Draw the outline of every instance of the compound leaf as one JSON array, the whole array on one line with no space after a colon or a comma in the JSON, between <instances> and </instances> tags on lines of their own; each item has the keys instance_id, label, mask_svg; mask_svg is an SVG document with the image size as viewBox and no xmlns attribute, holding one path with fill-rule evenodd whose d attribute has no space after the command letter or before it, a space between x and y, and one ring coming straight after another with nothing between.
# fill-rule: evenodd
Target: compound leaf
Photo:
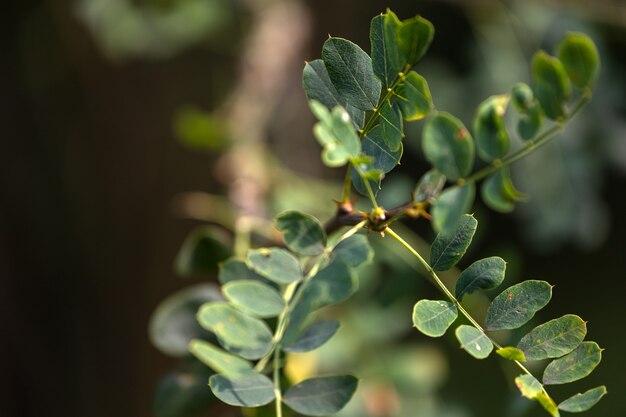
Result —
<instances>
[{"instance_id":1,"label":"compound leaf","mask_svg":"<svg viewBox=\"0 0 626 417\"><path fill-rule=\"evenodd\" d=\"M476 359L484 359L488 357L493 349L493 344L489 338L481 331L473 326L465 325L461 325L456 329L455 334L463 349Z\"/></svg>"},{"instance_id":2,"label":"compound leaf","mask_svg":"<svg viewBox=\"0 0 626 417\"><path fill-rule=\"evenodd\" d=\"M486 319L486 330L516 329L530 320L535 314L548 303L552 295L552 288L550 284L544 281L532 280L527 280L508 288L498 295L488 307ZM527 359L532 359L527 356Z\"/></svg>"},{"instance_id":3,"label":"compound leaf","mask_svg":"<svg viewBox=\"0 0 626 417\"><path fill-rule=\"evenodd\" d=\"M439 233L431 245L430 262L432 268L436 271L445 271L453 267L464 255L471 242L477 227L477 221L473 216L465 214L461 216L454 229L448 232L446 231Z\"/></svg>"},{"instance_id":4,"label":"compound leaf","mask_svg":"<svg viewBox=\"0 0 626 417\"><path fill-rule=\"evenodd\" d=\"M468 212L472 206L475 196L475 183L469 183L462 186L456 186L445 189L437 199L432 210L433 224L434 230L440 233L452 230L455 227L462 215Z\"/></svg>"},{"instance_id":5,"label":"compound leaf","mask_svg":"<svg viewBox=\"0 0 626 417\"><path fill-rule=\"evenodd\" d=\"M566 35L557 48L557 54L570 79L575 86L579 88L592 87L597 78L600 61L598 51L593 41L586 35L581 33L571 32Z\"/></svg>"},{"instance_id":6,"label":"compound leaf","mask_svg":"<svg viewBox=\"0 0 626 417\"><path fill-rule=\"evenodd\" d=\"M213 375L209 380L209 385L213 393L217 398L226 403L233 406L246 407L258 407L270 403L275 397L272 381L264 375L251 371L243 376L232 379L220 374Z\"/></svg>"},{"instance_id":7,"label":"compound leaf","mask_svg":"<svg viewBox=\"0 0 626 417\"><path fill-rule=\"evenodd\" d=\"M189 351L199 360L211 368L216 372L231 377L238 377L252 370L252 365L247 361L239 357L230 354L205 341L194 339L189 343Z\"/></svg>"},{"instance_id":8,"label":"compound leaf","mask_svg":"<svg viewBox=\"0 0 626 417\"><path fill-rule=\"evenodd\" d=\"M281 313L285 306L285 302L279 293L272 287L259 281L247 280L237 280L225 284L222 288L222 292L227 300L234 306L245 313L262 318L274 317Z\"/></svg>"},{"instance_id":9,"label":"compound leaf","mask_svg":"<svg viewBox=\"0 0 626 417\"><path fill-rule=\"evenodd\" d=\"M531 64L532 76L533 81L532 85L534 93L542 108L547 117L555 120L565 117L564 105L571 95L571 88L568 76L560 60L547 54L545 51L538 51L534 56Z\"/></svg>"},{"instance_id":10,"label":"compound leaf","mask_svg":"<svg viewBox=\"0 0 626 417\"><path fill-rule=\"evenodd\" d=\"M469 132L460 120L448 113L440 112L428 119L424 128L422 145L425 157L428 161L451 181L455 181L469 174L473 164L475 150L473 140Z\"/></svg>"},{"instance_id":11,"label":"compound leaf","mask_svg":"<svg viewBox=\"0 0 626 417\"><path fill-rule=\"evenodd\" d=\"M286 250L279 248L260 248L262 249L249 250L247 256L247 265L258 274L270 280L279 284L288 284L293 282L300 281L303 277L303 273L298 259Z\"/></svg>"},{"instance_id":12,"label":"compound leaf","mask_svg":"<svg viewBox=\"0 0 626 417\"><path fill-rule=\"evenodd\" d=\"M338 320L321 320L316 322L315 322L303 330L302 334L293 342L283 346L283 351L291 353L299 353L311 351L321 346L333 337L341 325Z\"/></svg>"},{"instance_id":13,"label":"compound leaf","mask_svg":"<svg viewBox=\"0 0 626 417\"><path fill-rule=\"evenodd\" d=\"M339 411L349 402L357 388L358 380L354 377L349 375L341 376L321 377L308 379L297 384L288 389L283 397L283 402L292 409L298 413L310 416L323 416L335 413Z\"/></svg>"},{"instance_id":14,"label":"compound leaf","mask_svg":"<svg viewBox=\"0 0 626 417\"><path fill-rule=\"evenodd\" d=\"M456 306L452 303L438 300L420 300L415 304L413 312L413 322L415 327L421 332L430 337L439 337L443 335L452 323L456 320L458 313Z\"/></svg>"},{"instance_id":15,"label":"compound leaf","mask_svg":"<svg viewBox=\"0 0 626 417\"><path fill-rule=\"evenodd\" d=\"M543 383L547 385L563 384L575 381L583 378L589 375L601 361L602 353L602 349L594 342L583 342L574 350L565 356L553 361L545 368L543 376Z\"/></svg>"},{"instance_id":16,"label":"compound leaf","mask_svg":"<svg viewBox=\"0 0 626 417\"><path fill-rule=\"evenodd\" d=\"M284 239L286 244L289 249L299 254L307 256L313 256L320 255L324 250L326 243L326 234L323 227L319 221L313 216L296 211L288 211L278 215L275 220L277 229L283 233Z\"/></svg>"},{"instance_id":17,"label":"compound leaf","mask_svg":"<svg viewBox=\"0 0 626 417\"><path fill-rule=\"evenodd\" d=\"M603 396L607 394L606 386L600 386L582 393L579 393L565 400L558 405L558 408L564 411L574 413L587 411L600 401Z\"/></svg>"},{"instance_id":18,"label":"compound leaf","mask_svg":"<svg viewBox=\"0 0 626 417\"><path fill-rule=\"evenodd\" d=\"M581 318L575 315L568 314L559 318L554 319L536 327L521 339L517 346L520 350L524 351L527 360L539 360L560 357L570 352L578 346L583 340L586 334L586 324Z\"/></svg>"},{"instance_id":19,"label":"compound leaf","mask_svg":"<svg viewBox=\"0 0 626 417\"><path fill-rule=\"evenodd\" d=\"M489 163L495 159L501 158L508 152L510 145L510 141L503 118L510 98L508 95L491 96L480 104L473 122L473 131L476 142L479 157Z\"/></svg>"},{"instance_id":20,"label":"compound leaf","mask_svg":"<svg viewBox=\"0 0 626 417\"><path fill-rule=\"evenodd\" d=\"M490 257L475 262L462 272L456 284L455 293L456 298L461 300L464 295L471 293L478 289L486 290L495 288L501 284L505 277L506 263L501 257Z\"/></svg>"}]
</instances>

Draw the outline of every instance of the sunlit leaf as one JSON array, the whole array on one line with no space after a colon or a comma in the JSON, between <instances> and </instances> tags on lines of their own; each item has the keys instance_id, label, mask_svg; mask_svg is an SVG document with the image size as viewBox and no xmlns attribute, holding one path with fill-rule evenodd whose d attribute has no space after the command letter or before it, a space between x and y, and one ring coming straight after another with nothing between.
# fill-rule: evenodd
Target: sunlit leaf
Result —
<instances>
[{"instance_id":1,"label":"sunlit leaf","mask_svg":"<svg viewBox=\"0 0 626 417\"><path fill-rule=\"evenodd\" d=\"M289 249L302 255L309 256L320 255L324 250L326 243L326 234L322 225L315 217L296 211L288 211L278 215L275 220L277 229L283 233L285 242Z\"/></svg>"},{"instance_id":2,"label":"sunlit leaf","mask_svg":"<svg viewBox=\"0 0 626 417\"><path fill-rule=\"evenodd\" d=\"M415 304L413 312L413 322L415 327L421 332L430 337L438 337L442 336L459 315L456 307L453 303L437 300L420 300Z\"/></svg>"},{"instance_id":3,"label":"sunlit leaf","mask_svg":"<svg viewBox=\"0 0 626 417\"><path fill-rule=\"evenodd\" d=\"M448 113L440 112L429 118L424 126L422 144L424 154L427 160L450 180L455 181L460 178L467 176L470 172L474 162L474 153L475 151L474 142L469 132L460 120Z\"/></svg>"},{"instance_id":4,"label":"sunlit leaf","mask_svg":"<svg viewBox=\"0 0 626 417\"><path fill-rule=\"evenodd\" d=\"M473 292L479 289L485 290L495 288L501 284L505 277L506 263L501 257L490 257L475 262L462 272L456 284L455 293L456 298L460 300L465 295Z\"/></svg>"},{"instance_id":5,"label":"sunlit leaf","mask_svg":"<svg viewBox=\"0 0 626 417\"><path fill-rule=\"evenodd\" d=\"M264 375L250 371L244 376L231 379L223 375L217 374L212 376L209 381L209 385L214 395L222 401L230 405L242 407L258 407L270 403L275 397L272 381Z\"/></svg>"},{"instance_id":6,"label":"sunlit leaf","mask_svg":"<svg viewBox=\"0 0 626 417\"><path fill-rule=\"evenodd\" d=\"M311 351L321 346L333 337L341 325L337 320L322 320L313 323L304 330L297 340L287 345L283 346L283 351L291 353L298 353Z\"/></svg>"},{"instance_id":7,"label":"sunlit leaf","mask_svg":"<svg viewBox=\"0 0 626 417\"><path fill-rule=\"evenodd\" d=\"M586 35L581 33L571 32L566 35L557 48L557 54L565 69L570 79L575 86L581 88L593 86L598 76L600 61L599 54L593 41Z\"/></svg>"},{"instance_id":8,"label":"sunlit leaf","mask_svg":"<svg viewBox=\"0 0 626 417\"><path fill-rule=\"evenodd\" d=\"M237 280L226 284L221 288L225 298L233 305L245 313L264 318L274 317L281 313L285 306L284 300L278 292L272 287L259 281L247 280Z\"/></svg>"},{"instance_id":9,"label":"sunlit leaf","mask_svg":"<svg viewBox=\"0 0 626 417\"><path fill-rule=\"evenodd\" d=\"M554 417L558 417L559 413L555 403L547 394L543 389L543 387L537 379L530 375L521 375L514 380L518 388L524 397L534 400L540 403L540 405Z\"/></svg>"},{"instance_id":10,"label":"sunlit leaf","mask_svg":"<svg viewBox=\"0 0 626 417\"><path fill-rule=\"evenodd\" d=\"M564 411L574 413L583 412L588 410L598 403L603 396L607 394L606 386L600 386L582 393L579 393L565 400L558 405L558 408Z\"/></svg>"},{"instance_id":11,"label":"sunlit leaf","mask_svg":"<svg viewBox=\"0 0 626 417\"><path fill-rule=\"evenodd\" d=\"M455 334L463 349L476 359L484 359L488 357L493 349L493 344L489 338L481 331L475 327L467 325L461 325L456 329Z\"/></svg>"},{"instance_id":12,"label":"sunlit leaf","mask_svg":"<svg viewBox=\"0 0 626 417\"><path fill-rule=\"evenodd\" d=\"M531 280L527 280L506 289L495 298L488 307L486 319L486 330L492 330L515 329L526 323L541 309L548 303L552 295L552 288L550 284L544 281ZM532 360L528 356L526 352L527 359Z\"/></svg>"},{"instance_id":13,"label":"sunlit leaf","mask_svg":"<svg viewBox=\"0 0 626 417\"><path fill-rule=\"evenodd\" d=\"M538 326L531 331L521 339L517 346L520 350L524 351L527 360L539 360L560 357L570 352L580 344L586 335L586 323L579 317L575 315L569 314Z\"/></svg>"},{"instance_id":14,"label":"sunlit leaf","mask_svg":"<svg viewBox=\"0 0 626 417\"><path fill-rule=\"evenodd\" d=\"M314 127L313 131L315 136L319 143L323 146L322 159L327 166L334 167L345 165L352 158L358 157L361 151L361 147L360 140L352 123L349 115L343 107L337 106L329 114L324 107L313 101L311 104L311 108L320 120Z\"/></svg>"},{"instance_id":15,"label":"sunlit leaf","mask_svg":"<svg viewBox=\"0 0 626 417\"><path fill-rule=\"evenodd\" d=\"M440 232L444 232L452 230L456 225L463 214L467 213L471 208L473 204L475 196L475 183L469 183L462 186L456 186L445 189L437 199L434 206L431 211L433 220L432 223L435 231Z\"/></svg>"},{"instance_id":16,"label":"sunlit leaf","mask_svg":"<svg viewBox=\"0 0 626 417\"><path fill-rule=\"evenodd\" d=\"M247 265L258 274L274 282L281 284L287 284L301 280L304 276L298 259L286 250L279 248L262 248L248 251L247 260Z\"/></svg>"},{"instance_id":17,"label":"sunlit leaf","mask_svg":"<svg viewBox=\"0 0 626 417\"><path fill-rule=\"evenodd\" d=\"M427 81L420 75L413 70L405 76L404 80L396 89L397 102L402 112L404 119L408 121L412 121L419 120L430 114L434 107L432 98Z\"/></svg>"},{"instance_id":18,"label":"sunlit leaf","mask_svg":"<svg viewBox=\"0 0 626 417\"><path fill-rule=\"evenodd\" d=\"M230 238L220 230L213 227L200 227L193 230L185 240L175 259L175 269L178 274L184 276L204 276L216 273L218 269L218 263L228 258L231 254L231 245Z\"/></svg>"},{"instance_id":19,"label":"sunlit leaf","mask_svg":"<svg viewBox=\"0 0 626 417\"><path fill-rule=\"evenodd\" d=\"M508 95L491 96L480 104L473 122L473 131L476 142L479 157L485 161L490 162L506 155L510 146L510 141L503 118L510 98Z\"/></svg>"},{"instance_id":20,"label":"sunlit leaf","mask_svg":"<svg viewBox=\"0 0 626 417\"><path fill-rule=\"evenodd\" d=\"M547 54L545 51L538 51L534 56L531 65L533 82L532 85L534 93L542 108L547 117L551 119L559 119L565 116L564 104L569 98L571 94L571 86L566 72L560 60Z\"/></svg>"},{"instance_id":21,"label":"sunlit leaf","mask_svg":"<svg viewBox=\"0 0 626 417\"><path fill-rule=\"evenodd\" d=\"M189 346L189 350L195 357L218 373L224 374L226 376L237 377L252 370L252 365L247 361L239 357L230 354L222 350L211 344L201 340L191 340Z\"/></svg>"},{"instance_id":22,"label":"sunlit leaf","mask_svg":"<svg viewBox=\"0 0 626 417\"><path fill-rule=\"evenodd\" d=\"M436 271L445 271L453 267L464 255L471 242L477 227L477 221L473 216L465 214L461 216L454 229L439 233L431 245L430 262L431 267Z\"/></svg>"},{"instance_id":23,"label":"sunlit leaf","mask_svg":"<svg viewBox=\"0 0 626 417\"><path fill-rule=\"evenodd\" d=\"M547 385L563 384L575 381L583 378L589 375L601 361L602 353L602 349L594 342L583 342L574 350L565 356L553 361L545 368L543 376L543 383Z\"/></svg>"},{"instance_id":24,"label":"sunlit leaf","mask_svg":"<svg viewBox=\"0 0 626 417\"><path fill-rule=\"evenodd\" d=\"M286 391L283 397L283 402L292 409L301 414L309 416L323 416L335 413L339 411L349 402L357 388L358 380L352 376L347 375L339 376L323 377L308 379L293 386Z\"/></svg>"},{"instance_id":25,"label":"sunlit leaf","mask_svg":"<svg viewBox=\"0 0 626 417\"><path fill-rule=\"evenodd\" d=\"M509 346L503 347L496 350L497 354L506 359L514 361L525 362L526 358L523 351L514 347Z\"/></svg>"}]
</instances>

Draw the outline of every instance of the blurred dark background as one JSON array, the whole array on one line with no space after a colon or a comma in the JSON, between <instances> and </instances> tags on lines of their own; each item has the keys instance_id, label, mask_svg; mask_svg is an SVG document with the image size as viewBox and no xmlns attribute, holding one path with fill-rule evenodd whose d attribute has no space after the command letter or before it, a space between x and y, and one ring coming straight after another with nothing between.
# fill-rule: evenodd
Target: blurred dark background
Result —
<instances>
[{"instance_id":1,"label":"blurred dark background","mask_svg":"<svg viewBox=\"0 0 626 417\"><path fill-rule=\"evenodd\" d=\"M0 417L150 416L155 385L174 362L150 345L147 329L151 313L165 296L196 281L178 279L171 265L182 241L197 221L180 218L172 203L180 192L196 191L221 194L228 190L215 171L222 163L219 152L198 151L177 141L176 115L190 106L208 113L220 108L241 81L241 58L260 16L281 1L225 0L24 0L5 4L0 55L0 119L2 127L0 197ZM549 48L568 30L584 30L598 43L604 65L594 101L568 128L558 143L517 166L514 175L520 188L533 198L512 215L499 215L477 206L478 219L485 225L476 254L507 253L521 278L544 278L556 285L554 298L544 318L574 312L589 321L590 337L606 348L604 361L579 390L606 383L610 395L587 416L619 417L626 415L624 352L626 348L624 294L626 287L626 81L626 3L618 0L574 1L372 1L284 0L301 24L284 31L285 42L272 51L278 55L299 39L280 71L281 81L261 135L282 165L329 181L342 174L321 167L300 79L303 61L317 58L327 33L352 39L368 51L369 19L389 6L403 19L419 13L434 23L438 34L419 71L428 78L437 107L455 113L469 123L476 105L488 95L506 91L518 80L528 81L528 59L537 47ZM439 395L465 407L465 415L503 415L486 406L485 391L502 389L502 376L458 352L452 340L445 352L451 372ZM402 189L427 168L420 158L417 127L395 183ZM273 27L280 37L283 26Z\"/></svg>"}]
</instances>

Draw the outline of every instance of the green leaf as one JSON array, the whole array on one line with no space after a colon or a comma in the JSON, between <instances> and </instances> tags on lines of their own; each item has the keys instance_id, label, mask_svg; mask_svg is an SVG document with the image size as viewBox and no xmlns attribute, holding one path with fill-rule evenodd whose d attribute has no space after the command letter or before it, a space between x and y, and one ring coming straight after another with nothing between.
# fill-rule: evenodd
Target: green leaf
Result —
<instances>
[{"instance_id":1,"label":"green leaf","mask_svg":"<svg viewBox=\"0 0 626 417\"><path fill-rule=\"evenodd\" d=\"M420 300L415 304L413 312L413 322L415 327L421 332L430 337L439 337L443 335L452 323L456 320L458 313L456 306L452 303L438 300Z\"/></svg>"},{"instance_id":2,"label":"green leaf","mask_svg":"<svg viewBox=\"0 0 626 417\"><path fill-rule=\"evenodd\" d=\"M561 62L556 58L549 55L543 51L538 51L534 56L531 64L533 85L533 91L543 110L547 117L554 120L563 118L565 116L564 105L571 95L571 86L566 72Z\"/></svg>"},{"instance_id":3,"label":"green leaf","mask_svg":"<svg viewBox=\"0 0 626 417\"><path fill-rule=\"evenodd\" d=\"M152 408L155 417L194 417L210 409L216 401L215 397L212 394L207 388L207 380L212 375L212 371L202 364L195 360L190 364L187 362L183 362L181 368L166 374L158 384L153 395Z\"/></svg>"},{"instance_id":4,"label":"green leaf","mask_svg":"<svg viewBox=\"0 0 626 417\"><path fill-rule=\"evenodd\" d=\"M212 376L209 380L209 385L213 393L217 398L226 403L233 406L246 407L258 407L270 403L275 397L272 381L264 375L251 371L243 377L239 377L235 379L230 379L223 375L217 374Z\"/></svg>"},{"instance_id":5,"label":"green leaf","mask_svg":"<svg viewBox=\"0 0 626 417\"><path fill-rule=\"evenodd\" d=\"M531 280L527 280L508 288L496 297L488 307L486 319L486 330L493 330L516 329L526 323L541 309L548 303L552 295L552 288L550 284L544 281ZM526 352L527 359L531 360ZM518 344L518 348L523 350Z\"/></svg>"},{"instance_id":6,"label":"green leaf","mask_svg":"<svg viewBox=\"0 0 626 417\"><path fill-rule=\"evenodd\" d=\"M289 249L301 255L310 256L314 256L322 254L326 245L326 234L323 227L319 221L313 216L296 211L288 211L278 215L275 220L277 229L283 233L285 242Z\"/></svg>"},{"instance_id":7,"label":"green leaf","mask_svg":"<svg viewBox=\"0 0 626 417\"><path fill-rule=\"evenodd\" d=\"M184 276L204 276L216 273L218 269L218 263L226 259L231 255L230 244L228 237L220 230L213 227L200 227L193 230L185 240L175 259L175 269L177 274Z\"/></svg>"},{"instance_id":8,"label":"green leaf","mask_svg":"<svg viewBox=\"0 0 626 417\"><path fill-rule=\"evenodd\" d=\"M311 102L311 108L320 120L314 127L314 134L319 143L324 147L322 154L322 159L325 164L331 167L343 166L351 158L358 157L361 151L361 146L359 137L346 110L339 106L335 107L329 115L325 112L325 108L321 107L315 102Z\"/></svg>"},{"instance_id":9,"label":"green leaf","mask_svg":"<svg viewBox=\"0 0 626 417\"><path fill-rule=\"evenodd\" d=\"M553 361L545 368L543 376L543 383L547 385L563 384L575 381L583 378L589 375L601 361L602 355L602 349L594 342L583 342L574 350L565 356Z\"/></svg>"},{"instance_id":10,"label":"green leaf","mask_svg":"<svg viewBox=\"0 0 626 417\"><path fill-rule=\"evenodd\" d=\"M483 183L481 189L481 196L486 205L492 209L499 212L506 213L511 212L514 208L515 202L526 199L526 195L518 191L511 180L509 167L503 167L495 173L488 177Z\"/></svg>"},{"instance_id":11,"label":"green leaf","mask_svg":"<svg viewBox=\"0 0 626 417\"><path fill-rule=\"evenodd\" d=\"M341 96L351 105L361 110L373 110L377 105L381 89L381 81L374 75L371 58L360 47L346 39L331 37L323 44L322 57L330 78L333 84Z\"/></svg>"},{"instance_id":12,"label":"green leaf","mask_svg":"<svg viewBox=\"0 0 626 417\"><path fill-rule=\"evenodd\" d=\"M397 151L401 148L404 135L403 128L402 116L398 108L390 103L390 101L386 101L381 104L379 111L380 117L380 135L389 150L393 151Z\"/></svg>"},{"instance_id":13,"label":"green leaf","mask_svg":"<svg viewBox=\"0 0 626 417\"><path fill-rule=\"evenodd\" d=\"M468 212L471 208L473 204L475 196L475 183L469 183L462 186L456 186L445 189L437 199L432 210L432 215L433 219L432 223L435 231L440 232L450 231L455 227L462 215Z\"/></svg>"},{"instance_id":14,"label":"green leaf","mask_svg":"<svg viewBox=\"0 0 626 417\"><path fill-rule=\"evenodd\" d=\"M513 105L517 110L523 114L527 114L529 110L535 106L535 100L533 92L531 88L527 84L520 82L515 85L512 89L511 96L511 100Z\"/></svg>"},{"instance_id":15,"label":"green leaf","mask_svg":"<svg viewBox=\"0 0 626 417\"><path fill-rule=\"evenodd\" d=\"M216 372L235 378L240 376L252 370L252 365L247 361L239 357L229 354L209 343L197 339L191 341L189 345L189 351L199 360L211 368Z\"/></svg>"},{"instance_id":16,"label":"green leaf","mask_svg":"<svg viewBox=\"0 0 626 417\"><path fill-rule=\"evenodd\" d=\"M461 216L454 229L448 232L439 233L431 245L430 262L432 268L436 271L445 271L453 267L464 255L471 242L477 227L477 221L473 216L465 214Z\"/></svg>"},{"instance_id":17,"label":"green leaf","mask_svg":"<svg viewBox=\"0 0 626 417\"><path fill-rule=\"evenodd\" d=\"M566 35L557 48L557 54L573 84L579 88L592 87L597 79L600 62L598 51L593 41L586 35L582 33L571 32Z\"/></svg>"},{"instance_id":18,"label":"green leaf","mask_svg":"<svg viewBox=\"0 0 626 417\"><path fill-rule=\"evenodd\" d=\"M357 171L354 165L349 168L353 186L357 192L364 196L370 196L365 185L365 181L366 180L368 181L375 196L380 189L380 183L382 179L383 171L373 169L370 165L363 163L359 164L359 168L364 175L365 180L361 176Z\"/></svg>"},{"instance_id":19,"label":"green leaf","mask_svg":"<svg viewBox=\"0 0 626 417\"><path fill-rule=\"evenodd\" d=\"M221 288L225 298L234 306L245 313L262 318L274 317L280 314L285 307L285 302L279 293L275 289L268 285L258 281L248 280L237 280L226 284Z\"/></svg>"},{"instance_id":20,"label":"green leaf","mask_svg":"<svg viewBox=\"0 0 626 417\"><path fill-rule=\"evenodd\" d=\"M219 270L218 278L221 284L225 284L232 281L239 280L255 280L263 282L268 282L265 278L250 269L244 261L233 257L228 259L219 265L220 269Z\"/></svg>"},{"instance_id":21,"label":"green leaf","mask_svg":"<svg viewBox=\"0 0 626 417\"><path fill-rule=\"evenodd\" d=\"M340 242L331 253L331 260L339 260L355 268L363 264L368 263L373 259L374 253L366 236L361 234L356 234Z\"/></svg>"},{"instance_id":22,"label":"green leaf","mask_svg":"<svg viewBox=\"0 0 626 417\"><path fill-rule=\"evenodd\" d=\"M465 294L469 294L478 289L486 290L495 288L501 284L505 277L506 263L501 257L490 257L475 262L462 272L457 282L455 290L455 295L457 299L461 300Z\"/></svg>"},{"instance_id":23,"label":"green leaf","mask_svg":"<svg viewBox=\"0 0 626 417\"><path fill-rule=\"evenodd\" d=\"M279 284L288 284L293 282L300 281L303 277L303 273L298 259L286 250L279 248L260 248L262 249L249 250L247 257L247 265L260 275L270 280Z\"/></svg>"},{"instance_id":24,"label":"green leaf","mask_svg":"<svg viewBox=\"0 0 626 417\"><path fill-rule=\"evenodd\" d=\"M484 359L488 357L493 349L493 344L489 338L481 331L473 326L465 325L461 325L456 329L455 334L463 349L467 351L472 356L477 359Z\"/></svg>"},{"instance_id":25,"label":"green leaf","mask_svg":"<svg viewBox=\"0 0 626 417\"><path fill-rule=\"evenodd\" d=\"M514 361L525 362L526 358L523 351L511 346L506 346L508 347L503 347L496 350L497 354L506 359Z\"/></svg>"},{"instance_id":26,"label":"green leaf","mask_svg":"<svg viewBox=\"0 0 626 417\"><path fill-rule=\"evenodd\" d=\"M541 109L539 105L537 105L528 110L528 115L521 117L518 123L517 130L518 133L523 140L529 140L534 138L538 133L543 122L543 114Z\"/></svg>"},{"instance_id":27,"label":"green leaf","mask_svg":"<svg viewBox=\"0 0 626 417\"><path fill-rule=\"evenodd\" d=\"M336 304L344 301L353 295L358 289L358 282L356 274L352 268L342 261L337 259L332 261L325 267L318 271L308 284L305 291L312 295L315 294L316 309L329 305Z\"/></svg>"},{"instance_id":28,"label":"green leaf","mask_svg":"<svg viewBox=\"0 0 626 417\"><path fill-rule=\"evenodd\" d=\"M291 353L299 353L311 351L321 346L333 337L341 325L338 320L320 320L307 327L298 338L298 339L293 342L283 346L283 351Z\"/></svg>"},{"instance_id":29,"label":"green leaf","mask_svg":"<svg viewBox=\"0 0 626 417\"><path fill-rule=\"evenodd\" d=\"M316 101L322 104L329 110L334 108L340 106L346 109L357 128L361 128L364 124L365 112L347 104L346 100L341 97L331 81L323 61L320 59L305 63L303 74L303 85L308 101Z\"/></svg>"},{"instance_id":30,"label":"green leaf","mask_svg":"<svg viewBox=\"0 0 626 417\"><path fill-rule=\"evenodd\" d=\"M422 145L425 157L428 161L451 181L455 181L469 174L473 165L475 152L473 140L469 132L460 120L448 113L440 112L428 119L424 128Z\"/></svg>"},{"instance_id":31,"label":"green leaf","mask_svg":"<svg viewBox=\"0 0 626 417\"><path fill-rule=\"evenodd\" d=\"M583 340L586 334L586 324L579 316L568 314L538 326L531 331L521 339L517 346L520 350L524 351L527 360L539 360L560 357L570 352L578 346Z\"/></svg>"},{"instance_id":32,"label":"green leaf","mask_svg":"<svg viewBox=\"0 0 626 417\"><path fill-rule=\"evenodd\" d=\"M600 401L603 396L607 394L606 386L600 386L582 393L579 393L565 400L558 405L558 408L564 411L574 413L587 411Z\"/></svg>"},{"instance_id":33,"label":"green leaf","mask_svg":"<svg viewBox=\"0 0 626 417\"><path fill-rule=\"evenodd\" d=\"M514 380L516 384L523 396L532 400L538 401L542 407L554 417L558 417L559 413L556 405L553 400L549 397L543 389L543 387L540 382L530 375L521 375Z\"/></svg>"},{"instance_id":34,"label":"green leaf","mask_svg":"<svg viewBox=\"0 0 626 417\"><path fill-rule=\"evenodd\" d=\"M373 70L385 87L390 87L393 83L398 73L402 71L404 65L403 58L396 42L396 33L401 24L396 15L392 11L387 11L387 13L374 17L371 22L370 29L371 53Z\"/></svg>"},{"instance_id":35,"label":"green leaf","mask_svg":"<svg viewBox=\"0 0 626 417\"><path fill-rule=\"evenodd\" d=\"M370 169L377 170L387 173L394 169L400 162L403 151L403 147L401 142L398 149L394 151L389 148L382 135L383 132L382 123L374 127L362 140L362 152L373 159L369 165Z\"/></svg>"},{"instance_id":36,"label":"green leaf","mask_svg":"<svg viewBox=\"0 0 626 417\"><path fill-rule=\"evenodd\" d=\"M349 402L357 388L358 380L354 377L349 375L341 376L321 377L308 379L293 386L286 391L283 397L283 402L292 409L298 413L310 416L324 416L329 414L333 414L339 411Z\"/></svg>"},{"instance_id":37,"label":"green leaf","mask_svg":"<svg viewBox=\"0 0 626 417\"><path fill-rule=\"evenodd\" d=\"M221 345L229 351L251 360L258 359L265 355L271 349L272 343L272 334L269 328L263 321L248 316L225 303L217 302L211 302L203 305L198 312L197 318L200 324L206 329L215 333Z\"/></svg>"},{"instance_id":38,"label":"green leaf","mask_svg":"<svg viewBox=\"0 0 626 417\"><path fill-rule=\"evenodd\" d=\"M205 151L218 151L223 149L230 143L230 132L227 123L224 118L201 110L195 107L185 107L176 112L174 120L174 129L175 135L180 142L191 149Z\"/></svg>"},{"instance_id":39,"label":"green leaf","mask_svg":"<svg viewBox=\"0 0 626 417\"><path fill-rule=\"evenodd\" d=\"M507 154L510 146L510 141L503 118L510 98L508 95L491 96L480 104L473 122L473 131L476 142L479 157L485 161L488 162L501 158Z\"/></svg>"},{"instance_id":40,"label":"green leaf","mask_svg":"<svg viewBox=\"0 0 626 417\"><path fill-rule=\"evenodd\" d=\"M415 71L411 71L405 76L404 80L396 89L395 93L398 98L397 102L402 112L404 119L408 121L412 121L419 120L430 114L434 107L430 90L427 81Z\"/></svg>"},{"instance_id":41,"label":"green leaf","mask_svg":"<svg viewBox=\"0 0 626 417\"><path fill-rule=\"evenodd\" d=\"M412 18L402 21L402 24L398 30L396 41L403 55L405 63L410 66L414 66L427 51L434 37L434 27L431 22L418 15Z\"/></svg>"},{"instance_id":42,"label":"green leaf","mask_svg":"<svg viewBox=\"0 0 626 417\"><path fill-rule=\"evenodd\" d=\"M446 177L435 169L431 169L424 174L420 179L413 194L415 202L428 202L433 204L439 196L445 185Z\"/></svg>"}]
</instances>

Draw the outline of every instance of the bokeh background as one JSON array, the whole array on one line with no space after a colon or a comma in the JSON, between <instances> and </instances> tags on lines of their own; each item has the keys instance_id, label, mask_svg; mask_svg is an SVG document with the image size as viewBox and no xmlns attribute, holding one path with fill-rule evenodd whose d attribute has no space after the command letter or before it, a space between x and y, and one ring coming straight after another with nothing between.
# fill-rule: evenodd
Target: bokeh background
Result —
<instances>
[{"instance_id":1,"label":"bokeh background","mask_svg":"<svg viewBox=\"0 0 626 417\"><path fill-rule=\"evenodd\" d=\"M552 303L539 315L546 320L572 311L589 321L589 337L607 348L603 362L590 377L575 385L579 392L606 383L610 394L587 416L622 417L626 415L625 307L626 231L626 2L619 0L538 1L524 0L413 1L335 0L24 0L4 4L0 58L0 112L2 147L0 162L0 417L129 417L174 415L175 395L163 388L162 378L181 364L180 360L164 354L151 345L148 329L151 314L164 298L191 285L215 281L214 274L182 280L173 269L174 259L187 234L200 223L230 223L237 210L268 217L280 209L301 207L324 216L332 210L331 198L339 196L341 173L321 166L301 82L303 61L317 58L327 34L349 38L368 50L369 19L389 6L403 19L419 13L435 23L436 35L431 49L417 70L428 79L437 107L452 112L469 123L476 105L489 95L507 91L517 80L528 81L528 61L538 47L550 49L567 30L583 30L597 42L602 58L602 74L593 100L555 143L515 166L513 175L518 187L532 197L511 215L495 214L478 203L475 210L482 227L470 257L501 255L509 261L507 283L524 278L543 278L556 285ZM514 372L495 357L479 363L460 351L454 338L430 341L410 330L410 308L417 298L435 295L410 262L398 261L394 250L376 241L377 263L363 271L362 291L352 303L328 314L341 317L346 323L338 341L315 356L294 358L292 374L345 367L367 380L345 416L540 416L544 413L531 403L520 403L511 382ZM409 129L403 166L387 178L386 203L403 201L426 168L419 150L420 123ZM198 394L209 409L197 415L234 417L238 411L213 403L205 387ZM233 187L240 172L259 175L254 189ZM407 222L425 240L433 238L428 224Z\"/></svg>"}]
</instances>

